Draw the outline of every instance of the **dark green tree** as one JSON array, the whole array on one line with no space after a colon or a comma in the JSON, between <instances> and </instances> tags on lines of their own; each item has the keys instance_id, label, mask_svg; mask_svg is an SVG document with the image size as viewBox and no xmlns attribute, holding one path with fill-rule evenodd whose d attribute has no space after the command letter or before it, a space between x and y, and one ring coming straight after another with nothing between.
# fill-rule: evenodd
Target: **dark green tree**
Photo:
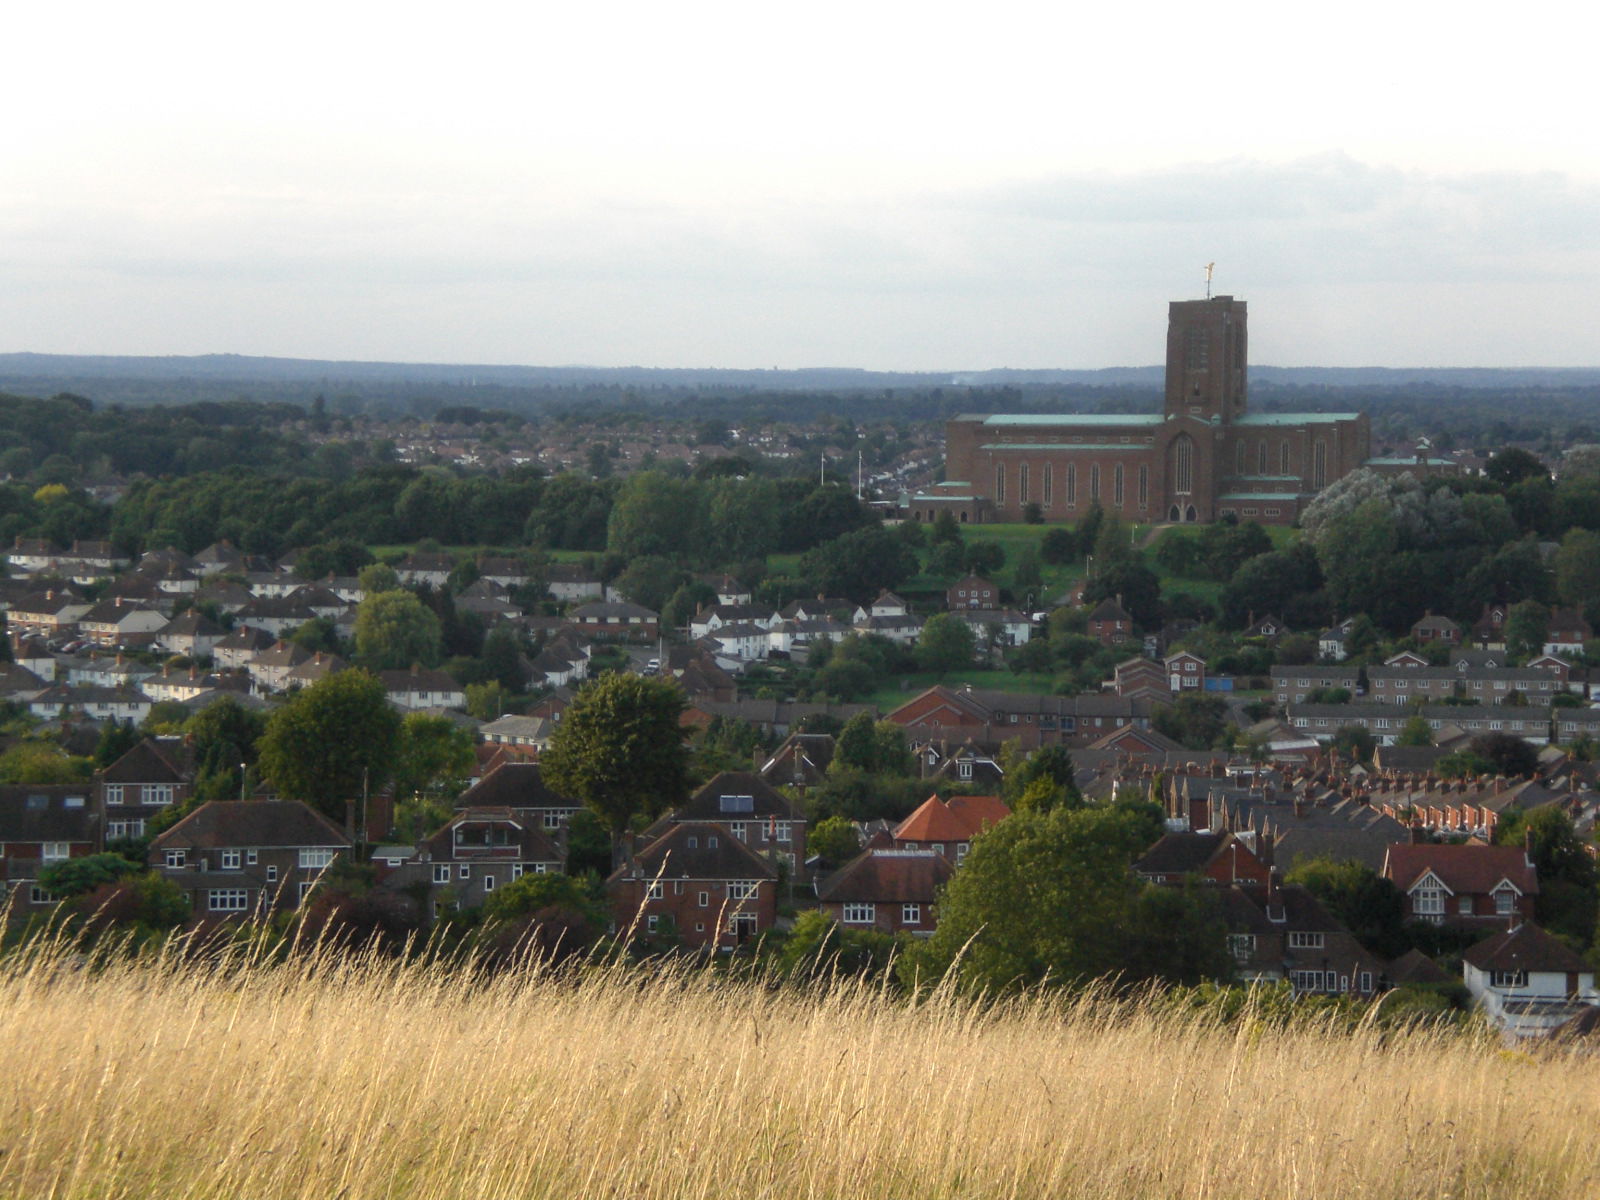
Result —
<instances>
[{"instance_id":1,"label":"dark green tree","mask_svg":"<svg viewBox=\"0 0 1600 1200\"><path fill-rule=\"evenodd\" d=\"M921 670L936 672L942 675L966 669L972 665L975 648L975 638L969 625L950 613L936 613L927 620L918 638L915 649L916 663Z\"/></svg>"},{"instance_id":2,"label":"dark green tree","mask_svg":"<svg viewBox=\"0 0 1600 1200\"><path fill-rule=\"evenodd\" d=\"M391 776L402 720L388 701L382 682L365 670L353 669L330 676L295 694L270 716L257 745L260 765L282 796L307 802L338 822L346 821L361 798L376 793Z\"/></svg>"},{"instance_id":3,"label":"dark green tree","mask_svg":"<svg viewBox=\"0 0 1600 1200\"><path fill-rule=\"evenodd\" d=\"M579 801L596 814L612 839L614 862L620 850L622 838L636 814L651 818L683 802L688 792L688 761L680 720L684 703L683 692L670 680L612 673L585 685L570 705L540 760L545 783L554 790Z\"/></svg>"},{"instance_id":4,"label":"dark green tree","mask_svg":"<svg viewBox=\"0 0 1600 1200\"><path fill-rule=\"evenodd\" d=\"M442 627L438 616L411 591L401 590L368 595L358 607L355 628L355 646L360 663L373 671L405 669L415 663L432 666L439 662L443 646Z\"/></svg>"}]
</instances>

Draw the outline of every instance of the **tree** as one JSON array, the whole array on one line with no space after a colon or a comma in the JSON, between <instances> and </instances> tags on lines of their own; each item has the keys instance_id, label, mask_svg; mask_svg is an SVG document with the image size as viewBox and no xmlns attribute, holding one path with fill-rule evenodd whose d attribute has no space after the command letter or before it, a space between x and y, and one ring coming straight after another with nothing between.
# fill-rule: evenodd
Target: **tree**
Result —
<instances>
[{"instance_id":1,"label":"tree","mask_svg":"<svg viewBox=\"0 0 1600 1200\"><path fill-rule=\"evenodd\" d=\"M1184 695L1171 704L1157 707L1152 715L1152 723L1159 732L1179 742L1189 749L1202 750L1232 743L1228 728L1226 701L1217 697Z\"/></svg>"},{"instance_id":2,"label":"tree","mask_svg":"<svg viewBox=\"0 0 1600 1200\"><path fill-rule=\"evenodd\" d=\"M393 771L396 796L401 799L451 797L462 790L475 765L472 733L445 716L410 712L401 722Z\"/></svg>"},{"instance_id":3,"label":"tree","mask_svg":"<svg viewBox=\"0 0 1600 1200\"><path fill-rule=\"evenodd\" d=\"M1467 753L1488 763L1493 772L1511 777L1532 777L1538 769L1538 751L1531 743L1515 735L1502 732L1486 732L1475 735L1468 743Z\"/></svg>"},{"instance_id":4,"label":"tree","mask_svg":"<svg viewBox=\"0 0 1600 1200\"><path fill-rule=\"evenodd\" d=\"M1590 530L1574 528L1567 532L1554 559L1557 594L1564 604L1581 607L1588 604L1600 594L1600 536Z\"/></svg>"},{"instance_id":5,"label":"tree","mask_svg":"<svg viewBox=\"0 0 1600 1200\"><path fill-rule=\"evenodd\" d=\"M258 759L258 743L266 725L266 716L256 711L247 709L231 696L223 696L189 718L182 727L185 737L190 744L196 767L195 797L200 800L233 799L242 792L241 766L246 773Z\"/></svg>"},{"instance_id":6,"label":"tree","mask_svg":"<svg viewBox=\"0 0 1600 1200\"><path fill-rule=\"evenodd\" d=\"M1354 759L1364 762L1370 762L1377 747L1376 738L1366 726L1358 724L1344 724L1336 730L1331 744L1337 750Z\"/></svg>"},{"instance_id":7,"label":"tree","mask_svg":"<svg viewBox=\"0 0 1600 1200\"><path fill-rule=\"evenodd\" d=\"M346 821L349 809L360 796L375 794L390 777L402 720L388 701L382 681L365 670L353 669L333 674L298 692L270 716L258 743L260 765L283 797L306 801L335 820Z\"/></svg>"},{"instance_id":8,"label":"tree","mask_svg":"<svg viewBox=\"0 0 1600 1200\"><path fill-rule=\"evenodd\" d=\"M1433 745L1433 730L1427 719L1420 714L1416 714L1407 720L1397 738L1397 745L1409 747L1425 747Z\"/></svg>"},{"instance_id":9,"label":"tree","mask_svg":"<svg viewBox=\"0 0 1600 1200\"><path fill-rule=\"evenodd\" d=\"M355 626L355 640L357 655L363 665L374 671L404 669L416 663L432 666L438 663L442 650L442 626L438 616L411 591L397 590L367 596L358 607Z\"/></svg>"},{"instance_id":10,"label":"tree","mask_svg":"<svg viewBox=\"0 0 1600 1200\"><path fill-rule=\"evenodd\" d=\"M1155 574L1137 559L1127 559L1102 569L1097 558L1094 577L1085 588L1084 604L1091 609L1103 599L1119 597L1124 608L1142 628L1158 625L1160 620L1160 583Z\"/></svg>"},{"instance_id":11,"label":"tree","mask_svg":"<svg viewBox=\"0 0 1600 1200\"><path fill-rule=\"evenodd\" d=\"M927 620L918 638L915 649L915 656L918 667L922 670L936 672L942 676L971 666L975 650L975 638L969 625L951 613L936 613Z\"/></svg>"},{"instance_id":12,"label":"tree","mask_svg":"<svg viewBox=\"0 0 1600 1200\"><path fill-rule=\"evenodd\" d=\"M1008 771L1003 788L1005 796L1018 811L1047 811L1056 807L1082 807L1083 799L1075 781L1076 773L1070 750L1062 744L1040 747L1027 757L1018 768Z\"/></svg>"},{"instance_id":13,"label":"tree","mask_svg":"<svg viewBox=\"0 0 1600 1200\"><path fill-rule=\"evenodd\" d=\"M31 738L16 743L0 755L0 784L38 784L42 785L67 784L88 780L92 775L93 759L69 755L56 743Z\"/></svg>"},{"instance_id":14,"label":"tree","mask_svg":"<svg viewBox=\"0 0 1600 1200\"><path fill-rule=\"evenodd\" d=\"M66 860L41 867L38 874L39 884L59 899L86 894L104 885L141 871L142 867L117 853L101 853Z\"/></svg>"},{"instance_id":15,"label":"tree","mask_svg":"<svg viewBox=\"0 0 1600 1200\"><path fill-rule=\"evenodd\" d=\"M113 719L107 723L102 730L95 749L94 758L95 766L102 769L114 763L141 740L141 736L131 721L121 722Z\"/></svg>"},{"instance_id":16,"label":"tree","mask_svg":"<svg viewBox=\"0 0 1600 1200\"><path fill-rule=\"evenodd\" d=\"M868 602L882 590L894 587L917 571L916 553L891 530L875 525L850 532L807 551L800 560L800 571L814 583L818 591L830 595L841 595L863 603Z\"/></svg>"},{"instance_id":17,"label":"tree","mask_svg":"<svg viewBox=\"0 0 1600 1200\"><path fill-rule=\"evenodd\" d=\"M1535 902L1535 916L1542 925L1587 946L1595 940L1598 895L1600 891L1600 876L1584 839L1578 833L1570 816L1555 805L1546 805L1533 810L1508 812L1494 831L1497 845L1526 845L1539 877L1540 893Z\"/></svg>"},{"instance_id":18,"label":"tree","mask_svg":"<svg viewBox=\"0 0 1600 1200\"><path fill-rule=\"evenodd\" d=\"M1404 930L1405 918L1403 897L1393 883L1357 860L1337 860L1323 856L1297 862L1284 878L1286 883L1305 887L1370 951L1385 958L1395 958L1410 949L1410 940Z\"/></svg>"},{"instance_id":19,"label":"tree","mask_svg":"<svg viewBox=\"0 0 1600 1200\"><path fill-rule=\"evenodd\" d=\"M1507 649L1510 654L1525 659L1536 656L1541 652L1548 634L1549 608L1536 600L1526 599L1512 606L1507 615L1505 631Z\"/></svg>"},{"instance_id":20,"label":"tree","mask_svg":"<svg viewBox=\"0 0 1600 1200\"><path fill-rule=\"evenodd\" d=\"M856 824L845 817L836 815L825 818L817 823L807 834L806 843L808 851L835 865L841 865L853 859L861 851L861 838Z\"/></svg>"},{"instance_id":21,"label":"tree","mask_svg":"<svg viewBox=\"0 0 1600 1200\"><path fill-rule=\"evenodd\" d=\"M358 582L365 596L400 590L402 585L398 575L392 566L384 563L372 563L362 568L358 575Z\"/></svg>"},{"instance_id":22,"label":"tree","mask_svg":"<svg viewBox=\"0 0 1600 1200\"><path fill-rule=\"evenodd\" d=\"M968 990L999 992L1043 983L1070 984L1112 974L1125 968L1133 906L1141 888L1131 870L1131 861L1159 836L1160 824L1141 811L1114 806L1011 815L975 841L962 867L945 887L936 934L901 960L900 971L906 982L927 985L953 969L959 985Z\"/></svg>"},{"instance_id":23,"label":"tree","mask_svg":"<svg viewBox=\"0 0 1600 1200\"><path fill-rule=\"evenodd\" d=\"M1511 447L1494 455L1484 466L1484 475L1501 487L1508 489L1525 480L1548 480L1549 472L1544 463L1528 451L1519 447Z\"/></svg>"},{"instance_id":24,"label":"tree","mask_svg":"<svg viewBox=\"0 0 1600 1200\"><path fill-rule=\"evenodd\" d=\"M499 684L506 692L515 693L525 690L527 685L527 674L525 669L521 639L511 625L503 622L495 625L485 636L481 656L486 677Z\"/></svg>"},{"instance_id":25,"label":"tree","mask_svg":"<svg viewBox=\"0 0 1600 1200\"><path fill-rule=\"evenodd\" d=\"M620 852L622 838L636 814L653 817L685 800L688 789L688 762L680 721L684 703L682 691L670 680L611 673L587 684L573 700L540 760L545 783L553 790L576 799L597 815L612 839L614 861Z\"/></svg>"}]
</instances>

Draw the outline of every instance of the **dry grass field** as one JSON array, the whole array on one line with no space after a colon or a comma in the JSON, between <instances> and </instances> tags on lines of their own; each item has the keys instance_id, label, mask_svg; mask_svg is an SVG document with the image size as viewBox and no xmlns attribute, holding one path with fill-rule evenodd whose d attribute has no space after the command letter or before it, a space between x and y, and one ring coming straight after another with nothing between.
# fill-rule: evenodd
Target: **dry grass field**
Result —
<instances>
[{"instance_id":1,"label":"dry grass field","mask_svg":"<svg viewBox=\"0 0 1600 1200\"><path fill-rule=\"evenodd\" d=\"M844 985L812 996L697 972L556 979L528 971L475 982L437 967L396 967L324 957L286 968L121 963L88 970L56 951L0 963L0 1197L215 1197L230 1200L413 1198L732 1198L1188 1197L1579 1197L1600 1194L1600 1066L1582 1057L1535 1058L1462 1035L1276 1029L1249 1019L1225 1027L1144 1004L1031 999L984 1009L943 997L917 1006Z\"/></svg>"}]
</instances>

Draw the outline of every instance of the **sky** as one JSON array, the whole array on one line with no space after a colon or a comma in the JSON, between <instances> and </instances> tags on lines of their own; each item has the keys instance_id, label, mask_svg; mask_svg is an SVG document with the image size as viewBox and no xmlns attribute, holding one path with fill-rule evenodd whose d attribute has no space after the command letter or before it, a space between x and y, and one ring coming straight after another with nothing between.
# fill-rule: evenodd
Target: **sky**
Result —
<instances>
[{"instance_id":1,"label":"sky","mask_svg":"<svg viewBox=\"0 0 1600 1200\"><path fill-rule=\"evenodd\" d=\"M1204 295L1204 264L1215 262L1214 290L1250 302L1252 362L1288 366L1600 366L1600 139L1593 134L1590 48L1569 7L1346 3L1335 10L1271 3L1121 5L877 3L434 4L127 5L90 2L9 11L0 121L0 350L84 354L238 354L419 362L949 370L1146 366L1162 359L1166 302Z\"/></svg>"}]
</instances>

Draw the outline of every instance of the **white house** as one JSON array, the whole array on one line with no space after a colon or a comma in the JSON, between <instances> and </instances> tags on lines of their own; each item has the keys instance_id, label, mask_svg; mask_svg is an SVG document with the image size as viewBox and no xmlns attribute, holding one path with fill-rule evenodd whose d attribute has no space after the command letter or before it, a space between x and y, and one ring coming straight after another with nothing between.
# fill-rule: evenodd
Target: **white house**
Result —
<instances>
[{"instance_id":1,"label":"white house","mask_svg":"<svg viewBox=\"0 0 1600 1200\"><path fill-rule=\"evenodd\" d=\"M1528 922L1475 944L1463 954L1463 976L1467 988L1493 1025L1510 1038L1544 1035L1588 1006L1600 1004L1600 993L1596 993L1594 969L1579 954L1542 929Z\"/></svg>"}]
</instances>

